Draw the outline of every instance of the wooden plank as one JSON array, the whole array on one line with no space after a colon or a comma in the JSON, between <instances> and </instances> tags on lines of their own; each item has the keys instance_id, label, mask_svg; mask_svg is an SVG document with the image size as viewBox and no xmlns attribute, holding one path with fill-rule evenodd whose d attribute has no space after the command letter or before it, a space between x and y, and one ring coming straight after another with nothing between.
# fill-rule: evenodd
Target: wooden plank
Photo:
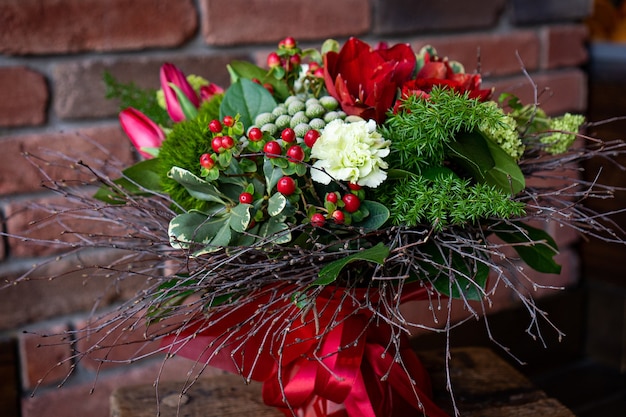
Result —
<instances>
[{"instance_id":1,"label":"wooden plank","mask_svg":"<svg viewBox=\"0 0 626 417\"><path fill-rule=\"evenodd\" d=\"M457 405L464 417L574 417L574 414L554 399L548 398L545 393L535 388L529 380L488 348L468 347L453 349L450 372L451 380ZM183 382L167 382L159 384L160 417L220 417L237 416L245 414L263 417L280 417L284 414L262 404L261 383L244 384L241 377L233 375L224 375L216 377L204 378L195 383L182 397ZM111 395L111 417L154 417L158 411L154 387L150 385L120 388ZM450 396L446 389L446 374L444 354L438 350L418 353L430 375L434 390L434 400L445 410L453 416L453 409Z\"/></svg>"}]
</instances>

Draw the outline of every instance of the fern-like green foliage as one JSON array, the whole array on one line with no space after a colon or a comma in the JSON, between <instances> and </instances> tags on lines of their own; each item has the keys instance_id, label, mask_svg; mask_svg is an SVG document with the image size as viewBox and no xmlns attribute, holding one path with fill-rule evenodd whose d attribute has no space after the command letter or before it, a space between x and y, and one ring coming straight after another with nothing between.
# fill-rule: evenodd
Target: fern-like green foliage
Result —
<instances>
[{"instance_id":1,"label":"fern-like green foliage","mask_svg":"<svg viewBox=\"0 0 626 417\"><path fill-rule=\"evenodd\" d=\"M388 159L390 166L401 167L415 173L420 173L422 169L435 166L441 166L446 158L447 149L446 144L454 140L455 135L461 131L470 132L481 127L494 129L507 127L504 115L499 108L459 94L450 89L434 88L431 93L429 99L415 96L411 96L403 102L402 110L390 116L381 130L384 137L392 141L393 152Z\"/></svg>"},{"instance_id":2,"label":"fern-like green foliage","mask_svg":"<svg viewBox=\"0 0 626 417\"><path fill-rule=\"evenodd\" d=\"M462 225L475 222L480 219L489 217L506 218L523 213L525 207L522 203L511 200L508 195L495 187L480 183L471 184L470 180L460 178L453 175L441 175L432 180L422 176L413 176L395 183L392 188L379 195L380 201L390 209L390 218L393 223L399 225L414 226L422 224L429 224L434 226L437 231L451 225Z\"/></svg>"},{"instance_id":3,"label":"fern-like green foliage","mask_svg":"<svg viewBox=\"0 0 626 417\"><path fill-rule=\"evenodd\" d=\"M219 117L219 107L222 96L217 96L210 101L203 103L198 112L198 117L174 124L166 139L162 144L159 153L159 173L161 178L163 191L171 196L173 200L187 210L205 208L206 203L192 197L182 185L167 176L171 168L175 166L185 169L199 176L201 168L199 161L200 156L211 149L211 137L208 127L210 121Z\"/></svg>"},{"instance_id":4,"label":"fern-like green foliage","mask_svg":"<svg viewBox=\"0 0 626 417\"><path fill-rule=\"evenodd\" d=\"M131 82L127 84L121 83L117 80L109 73L105 71L103 78L106 88L105 98L110 99L118 99L120 103L119 107L122 110L131 107L135 108L141 111L149 118L156 123L162 126L170 126L171 120L165 109L158 104L156 89L144 89Z\"/></svg>"}]
</instances>

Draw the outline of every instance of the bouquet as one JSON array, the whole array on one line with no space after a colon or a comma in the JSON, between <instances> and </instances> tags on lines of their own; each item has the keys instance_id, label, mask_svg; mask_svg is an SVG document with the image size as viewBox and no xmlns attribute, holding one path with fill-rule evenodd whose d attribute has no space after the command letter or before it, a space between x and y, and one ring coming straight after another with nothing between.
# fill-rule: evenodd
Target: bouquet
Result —
<instances>
[{"instance_id":1,"label":"bouquet","mask_svg":"<svg viewBox=\"0 0 626 417\"><path fill-rule=\"evenodd\" d=\"M429 378L407 341L413 324L399 309L409 300L460 300L473 315L480 315L469 301L487 304L497 285L512 286L534 317L547 319L532 301L532 281L522 264L540 272L559 273L557 244L541 225L550 221L605 240L624 243L624 232L604 214L592 212L581 203L588 198L610 196L616 189L580 179L576 164L596 156L611 158L626 151L623 142L605 143L579 133L585 120L579 115L547 116L536 103L522 103L512 94L493 98L493 91L482 87L480 74L467 74L460 63L439 56L431 46L416 53L406 44L372 46L353 37L342 45L330 39L319 49L303 49L289 36L268 56L266 68L238 60L227 66L233 83L225 89L166 62L161 69L161 90L147 91L107 78L111 95L122 99L121 125L143 159L113 179L96 166L84 166L100 188L93 195L51 180L50 187L77 201L80 207L54 213L103 221L124 230L118 234L82 233L79 247L115 247L125 253L115 263L95 268L143 279L142 289L105 321L122 329L145 325L146 341L161 341L156 351L188 357L202 366L212 365L263 383L263 400L289 416L446 416L432 400ZM105 337L92 349L111 349L116 343Z\"/></svg>"}]
</instances>

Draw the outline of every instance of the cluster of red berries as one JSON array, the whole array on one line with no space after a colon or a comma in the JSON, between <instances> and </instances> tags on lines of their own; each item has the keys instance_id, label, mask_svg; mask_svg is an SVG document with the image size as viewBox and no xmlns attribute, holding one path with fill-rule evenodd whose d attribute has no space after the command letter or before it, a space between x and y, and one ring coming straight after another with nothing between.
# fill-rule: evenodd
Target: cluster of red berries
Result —
<instances>
[{"instance_id":1,"label":"cluster of red berries","mask_svg":"<svg viewBox=\"0 0 626 417\"><path fill-rule=\"evenodd\" d=\"M215 119L208 124L208 128L213 135L211 142L211 147L216 154L219 154L231 149L235 146L236 142L229 133L234 130L236 131L236 119L231 116L225 116L222 121ZM209 152L201 154L200 159L200 165L204 168L208 170L212 169L215 166L216 160Z\"/></svg>"},{"instance_id":2,"label":"cluster of red berries","mask_svg":"<svg viewBox=\"0 0 626 417\"><path fill-rule=\"evenodd\" d=\"M349 187L351 191L342 195L338 192L331 192L327 193L325 198L326 202L325 205L328 212L328 216L325 216L321 213L316 213L311 216L311 222L313 226L322 227L325 223L327 217L333 220L335 224L342 224L346 223L347 217L358 211L361 205L361 198L358 194L362 193L361 188L358 184L350 183Z\"/></svg>"}]
</instances>

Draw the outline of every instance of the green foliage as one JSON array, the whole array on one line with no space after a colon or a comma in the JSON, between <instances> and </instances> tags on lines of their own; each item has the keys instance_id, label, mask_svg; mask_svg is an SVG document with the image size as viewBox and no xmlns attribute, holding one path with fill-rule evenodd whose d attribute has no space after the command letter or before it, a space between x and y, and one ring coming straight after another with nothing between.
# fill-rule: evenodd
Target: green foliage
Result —
<instances>
[{"instance_id":1,"label":"green foliage","mask_svg":"<svg viewBox=\"0 0 626 417\"><path fill-rule=\"evenodd\" d=\"M109 99L119 99L121 110L132 107L141 111L149 118L156 123L162 126L168 126L171 122L166 110L160 106L157 100L157 90L140 88L134 83L123 84L118 81L109 73L105 71L103 78L106 88L105 97Z\"/></svg>"},{"instance_id":2,"label":"green foliage","mask_svg":"<svg viewBox=\"0 0 626 417\"><path fill-rule=\"evenodd\" d=\"M403 102L403 110L389 117L381 130L382 135L387 139L391 140L394 151L388 159L390 166L399 167L419 174L426 167L439 166L443 164L449 151L447 145L455 140L455 136L460 132L472 132L480 126L494 128L498 126L505 126L504 114L495 106L489 105L460 95L451 90L434 88L429 99L412 96Z\"/></svg>"},{"instance_id":3,"label":"green foliage","mask_svg":"<svg viewBox=\"0 0 626 417\"><path fill-rule=\"evenodd\" d=\"M436 176L432 179L422 176L412 176L394 183L387 182L378 194L379 201L390 209L392 222L397 225L416 226L422 224L434 225L437 231L451 225L463 225L469 223L475 223L478 219L490 217L505 218L523 214L523 203L512 201L507 194L495 187L481 183L471 184L469 180L460 178L450 173Z\"/></svg>"},{"instance_id":4,"label":"green foliage","mask_svg":"<svg viewBox=\"0 0 626 417\"><path fill-rule=\"evenodd\" d=\"M197 118L174 124L166 139L162 144L159 153L159 174L161 179L163 191L169 195L186 210L195 209L201 210L207 208L207 202L193 197L184 186L168 175L172 167L178 167L195 174L199 175L201 168L199 164L199 156L211 149L208 125L211 120L218 118L219 102L222 96L219 96L200 107Z\"/></svg>"}]
</instances>

